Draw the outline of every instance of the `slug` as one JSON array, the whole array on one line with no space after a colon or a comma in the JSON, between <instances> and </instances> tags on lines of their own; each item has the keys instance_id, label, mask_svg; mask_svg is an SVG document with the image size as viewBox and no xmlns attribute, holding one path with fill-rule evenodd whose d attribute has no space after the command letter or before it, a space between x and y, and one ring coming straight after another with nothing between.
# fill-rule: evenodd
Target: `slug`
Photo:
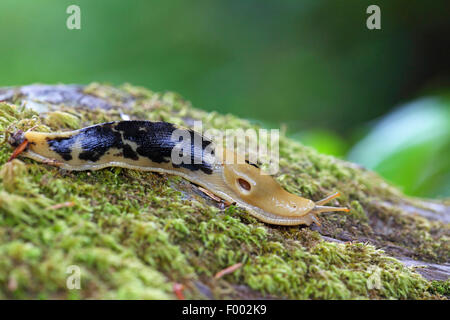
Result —
<instances>
[{"instance_id":1,"label":"slug","mask_svg":"<svg viewBox=\"0 0 450 320\"><path fill-rule=\"evenodd\" d=\"M23 156L68 170L96 170L113 166L178 175L204 188L220 198L244 208L252 215L266 223L277 225L309 225L313 222L320 223L316 215L323 212L342 211L349 211L348 208L324 206L329 201L339 196L338 192L316 202L287 192L270 175L263 175L257 166L248 162L240 163L226 160L237 156L235 152L226 150L216 153L212 141L189 129L181 129L170 123L145 121L120 121L99 124L69 132L46 133L31 131L18 131L11 135L8 141L16 149L11 158L16 157L19 153ZM171 156L175 147L179 146L180 140L175 139L173 134L175 130L184 130L191 138L189 161L174 163ZM194 141L201 141L200 145Z\"/></svg>"}]
</instances>

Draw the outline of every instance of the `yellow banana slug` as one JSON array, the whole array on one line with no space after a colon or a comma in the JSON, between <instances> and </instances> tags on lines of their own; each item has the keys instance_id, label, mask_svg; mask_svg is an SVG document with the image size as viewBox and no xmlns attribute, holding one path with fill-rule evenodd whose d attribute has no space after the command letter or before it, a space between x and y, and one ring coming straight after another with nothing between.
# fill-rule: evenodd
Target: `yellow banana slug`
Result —
<instances>
[{"instance_id":1,"label":"yellow banana slug","mask_svg":"<svg viewBox=\"0 0 450 320\"><path fill-rule=\"evenodd\" d=\"M133 120L104 123L69 132L46 133L31 131L24 132L18 131L11 135L8 143L17 148L12 157L19 155L41 162L57 166L63 169L79 171L84 170L97 170L107 167L115 166L138 170L166 173L180 176L204 188L220 198L244 208L252 215L266 223L278 225L309 225L313 222L319 223L316 215L321 212L348 211L348 208L324 206L329 201L339 196L338 192L316 202L287 192L270 175L263 175L257 166L249 163L230 163L224 160L235 156L234 152L226 150L216 154L212 142L194 131L187 129L181 129L170 123L164 122L138 121ZM174 161L174 154L179 155L179 140L173 136L176 130L183 130L191 139L187 161ZM202 141L198 145L195 141Z\"/></svg>"}]
</instances>

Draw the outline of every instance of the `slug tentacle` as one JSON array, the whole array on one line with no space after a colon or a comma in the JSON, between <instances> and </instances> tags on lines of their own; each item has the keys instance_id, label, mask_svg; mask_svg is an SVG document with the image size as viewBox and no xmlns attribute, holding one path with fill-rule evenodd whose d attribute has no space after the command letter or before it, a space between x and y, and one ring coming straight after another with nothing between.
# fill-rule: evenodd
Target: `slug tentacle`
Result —
<instances>
[{"instance_id":1,"label":"slug tentacle","mask_svg":"<svg viewBox=\"0 0 450 320\"><path fill-rule=\"evenodd\" d=\"M318 213L333 212L338 211L349 212L349 209L347 208L341 207L323 206L316 206L312 209L312 213Z\"/></svg>"},{"instance_id":2,"label":"slug tentacle","mask_svg":"<svg viewBox=\"0 0 450 320\"><path fill-rule=\"evenodd\" d=\"M340 193L338 192L335 193L330 195L326 197L325 198L318 201L316 201L316 205L323 205L327 203L333 199L334 199L340 196Z\"/></svg>"},{"instance_id":3,"label":"slug tentacle","mask_svg":"<svg viewBox=\"0 0 450 320\"><path fill-rule=\"evenodd\" d=\"M349 211L345 208L322 206L340 195L337 192L317 202L292 194L283 189L271 176L263 175L258 167L248 162L241 163L228 160L242 158L232 151L226 149L217 153L212 142L192 130L179 128L170 123L145 121L119 121L99 124L69 132L46 133L31 131L13 133L8 142L16 148L11 158L21 155L44 163L54 165L66 170L98 170L106 167L117 166L132 169L165 173L178 175L200 186L220 198L244 208L252 215L269 224L292 225L320 223L316 215L321 212L340 211Z\"/></svg>"}]
</instances>

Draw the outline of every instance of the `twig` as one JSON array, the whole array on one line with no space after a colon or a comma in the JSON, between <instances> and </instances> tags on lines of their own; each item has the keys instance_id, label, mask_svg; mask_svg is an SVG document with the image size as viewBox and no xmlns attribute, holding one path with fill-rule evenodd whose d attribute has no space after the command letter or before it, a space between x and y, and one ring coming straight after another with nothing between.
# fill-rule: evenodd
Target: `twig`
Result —
<instances>
[{"instance_id":1,"label":"twig","mask_svg":"<svg viewBox=\"0 0 450 320\"><path fill-rule=\"evenodd\" d=\"M218 279L224 276L225 275L229 274L240 268L243 264L241 263L237 263L218 272L214 277L216 279Z\"/></svg>"},{"instance_id":2,"label":"twig","mask_svg":"<svg viewBox=\"0 0 450 320\"><path fill-rule=\"evenodd\" d=\"M72 202L66 202L53 205L48 207L47 210L54 210L66 207L71 207L75 205L75 202L71 201Z\"/></svg>"},{"instance_id":3,"label":"twig","mask_svg":"<svg viewBox=\"0 0 450 320\"><path fill-rule=\"evenodd\" d=\"M179 283L174 283L173 286L173 291L179 300L185 300L185 298L182 291L184 290L184 285Z\"/></svg>"}]
</instances>

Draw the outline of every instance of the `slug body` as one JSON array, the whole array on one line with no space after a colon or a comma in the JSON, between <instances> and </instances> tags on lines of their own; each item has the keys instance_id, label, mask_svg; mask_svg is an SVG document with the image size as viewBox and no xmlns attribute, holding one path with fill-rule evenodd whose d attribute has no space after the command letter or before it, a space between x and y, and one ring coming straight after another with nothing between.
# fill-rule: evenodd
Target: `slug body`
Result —
<instances>
[{"instance_id":1,"label":"slug body","mask_svg":"<svg viewBox=\"0 0 450 320\"><path fill-rule=\"evenodd\" d=\"M113 166L178 175L206 189L215 195L229 202L245 208L249 213L266 223L280 225L309 225L313 222L318 222L316 215L321 212L338 211L349 211L345 208L321 206L340 194L335 194L317 202L297 196L286 191L269 175L263 175L257 166L247 163L231 163L225 159L236 158L236 153L227 150L217 153L211 141L191 130L179 128L170 123L145 121L119 121L100 124L69 132L47 133L30 131L13 133L9 141L11 145L20 148L23 156L68 170L96 170ZM186 161L175 161L173 156L179 154L180 141L179 136L180 131L183 136L189 138L190 144L186 146L189 151Z\"/></svg>"}]
</instances>

